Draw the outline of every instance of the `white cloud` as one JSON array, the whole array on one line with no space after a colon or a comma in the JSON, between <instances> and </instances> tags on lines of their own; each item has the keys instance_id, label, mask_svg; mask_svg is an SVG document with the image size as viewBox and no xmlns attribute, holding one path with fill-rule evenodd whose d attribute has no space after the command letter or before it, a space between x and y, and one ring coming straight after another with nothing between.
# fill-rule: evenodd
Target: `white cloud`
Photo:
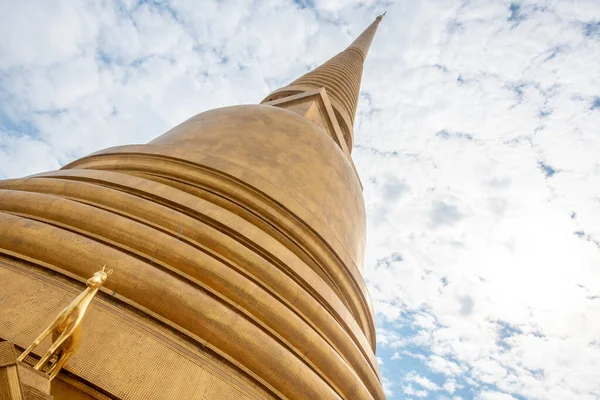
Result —
<instances>
[{"instance_id":1,"label":"white cloud","mask_svg":"<svg viewBox=\"0 0 600 400\"><path fill-rule=\"evenodd\" d=\"M507 394L499 392L487 391L483 391L485 392L482 392L478 395L477 400L516 400L516 398Z\"/></svg>"},{"instance_id":2,"label":"white cloud","mask_svg":"<svg viewBox=\"0 0 600 400\"><path fill-rule=\"evenodd\" d=\"M431 391L436 391L440 390L440 387L429 379L414 372L409 372L411 373L406 374L404 378L404 382L409 382L416 383L424 389Z\"/></svg>"},{"instance_id":3,"label":"white cloud","mask_svg":"<svg viewBox=\"0 0 600 400\"><path fill-rule=\"evenodd\" d=\"M390 397L394 395L394 390L393 392L392 388L394 385L394 383L384 376L383 378L382 376L382 382L384 393L386 396Z\"/></svg>"},{"instance_id":4,"label":"white cloud","mask_svg":"<svg viewBox=\"0 0 600 400\"><path fill-rule=\"evenodd\" d=\"M450 394L453 394L456 390L458 386L457 385L455 380L451 379L450 379L446 381L443 386L443 389Z\"/></svg>"},{"instance_id":5,"label":"white cloud","mask_svg":"<svg viewBox=\"0 0 600 400\"><path fill-rule=\"evenodd\" d=\"M0 176L30 175L45 170L57 169L59 165L57 161L51 157L47 157L47 154L52 154L53 150L45 143L27 136L15 136L5 132L0 131L0 163ZM19 153L25 153L29 156L27 158L20 156Z\"/></svg>"},{"instance_id":6,"label":"white cloud","mask_svg":"<svg viewBox=\"0 0 600 400\"><path fill-rule=\"evenodd\" d=\"M477 384L490 383L508 392L531 398L567 398L600 393L600 388L586 371L598 371L597 345L592 337L600 331L597 319L584 316L598 315L598 278L599 248L592 239L599 234L593 221L600 217L598 152L600 145L591 124L600 122L600 113L589 108L600 90L592 59L599 54L599 39L584 37L583 24L597 20L600 9L589 1L582 5L590 14L574 16L556 2L520 2L526 18L518 23L509 22L509 5L501 2L472 2L458 9L451 5L411 10L411 23L401 29L416 42L402 41L401 61L391 68L398 78L395 85L379 77L385 75L384 59L393 51L391 41L374 46L384 51L372 53L370 68L377 72L366 76L363 86L371 95L362 101L360 128L367 136L358 135L354 157L362 174L369 213L369 241L366 271L376 307L387 321L406 321L406 315L428 313L437 326L421 327L413 322L414 331L390 348L420 345L432 354L424 364L432 371ZM388 171L394 171L405 193L401 198L382 203ZM540 167L542 163L558 171L551 175ZM398 261L389 260L393 253Z\"/></svg>"},{"instance_id":7,"label":"white cloud","mask_svg":"<svg viewBox=\"0 0 600 400\"><path fill-rule=\"evenodd\" d=\"M403 387L403 393L410 396L414 396L419 398L423 398L427 396L428 395L428 391L424 390L420 390L414 389L412 385L408 385Z\"/></svg>"},{"instance_id":8,"label":"white cloud","mask_svg":"<svg viewBox=\"0 0 600 400\"><path fill-rule=\"evenodd\" d=\"M398 352L394 352L393 357L392 355L391 359L402 359L404 355L413 358L423 361L424 361L428 358L422 354L413 353L409 351L403 350L405 351Z\"/></svg>"},{"instance_id":9,"label":"white cloud","mask_svg":"<svg viewBox=\"0 0 600 400\"><path fill-rule=\"evenodd\" d=\"M4 39L0 44L0 68L5 69L13 67L48 66L76 56L82 47L91 43L95 33L94 26L99 22L89 14L83 2L75 3L67 1L52 1L36 0L16 3L2 2L3 16L0 26L0 34Z\"/></svg>"},{"instance_id":10,"label":"white cloud","mask_svg":"<svg viewBox=\"0 0 600 400\"><path fill-rule=\"evenodd\" d=\"M441 373L447 376L456 376L464 373L464 368L454 362L448 360L438 355L433 354L429 358L425 363L432 371L436 372Z\"/></svg>"}]
</instances>

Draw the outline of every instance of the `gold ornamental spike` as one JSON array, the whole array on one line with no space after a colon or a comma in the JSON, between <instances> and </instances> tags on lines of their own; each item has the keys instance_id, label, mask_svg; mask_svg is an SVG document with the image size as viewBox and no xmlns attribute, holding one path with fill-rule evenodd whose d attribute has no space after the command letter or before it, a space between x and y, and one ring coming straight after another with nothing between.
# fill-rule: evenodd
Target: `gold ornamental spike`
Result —
<instances>
[{"instance_id":1,"label":"gold ornamental spike","mask_svg":"<svg viewBox=\"0 0 600 400\"><path fill-rule=\"evenodd\" d=\"M363 69L363 65L378 27L384 16L379 14L368 28L351 43L346 49L316 68L287 85L274 91L261 102L266 103L283 97L305 92L316 89L324 88L328 96L347 144L348 149L352 151L353 135L353 126L358 103Z\"/></svg>"},{"instance_id":2,"label":"gold ornamental spike","mask_svg":"<svg viewBox=\"0 0 600 400\"><path fill-rule=\"evenodd\" d=\"M48 336L52 333L52 343L50 347L35 366L34 369L46 373L51 381L58 374L65 363L79 347L81 339L81 322L92 299L107 279L113 273L113 269L105 270L106 266L103 266L102 270L94 273L92 277L87 280L86 284L87 288L64 309L58 315L55 319L17 359L22 362L28 354L36 347ZM50 363L47 362L52 359L55 360Z\"/></svg>"}]
</instances>

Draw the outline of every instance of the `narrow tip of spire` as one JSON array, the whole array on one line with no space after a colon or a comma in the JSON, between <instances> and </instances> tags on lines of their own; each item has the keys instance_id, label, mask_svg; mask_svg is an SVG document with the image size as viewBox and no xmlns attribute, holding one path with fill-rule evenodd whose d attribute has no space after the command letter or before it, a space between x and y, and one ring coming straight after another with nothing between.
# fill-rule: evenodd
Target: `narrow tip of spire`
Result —
<instances>
[{"instance_id":1,"label":"narrow tip of spire","mask_svg":"<svg viewBox=\"0 0 600 400\"><path fill-rule=\"evenodd\" d=\"M386 14L387 12L386 10L384 13L378 16L377 16L376 20L381 21Z\"/></svg>"},{"instance_id":2,"label":"narrow tip of spire","mask_svg":"<svg viewBox=\"0 0 600 400\"><path fill-rule=\"evenodd\" d=\"M315 89L325 89L328 96L349 149L352 147L353 137L353 125L359 96L363 65L380 21L386 13L377 17L346 49L314 70L309 72L282 88L270 94L262 103L267 103L274 100Z\"/></svg>"}]
</instances>

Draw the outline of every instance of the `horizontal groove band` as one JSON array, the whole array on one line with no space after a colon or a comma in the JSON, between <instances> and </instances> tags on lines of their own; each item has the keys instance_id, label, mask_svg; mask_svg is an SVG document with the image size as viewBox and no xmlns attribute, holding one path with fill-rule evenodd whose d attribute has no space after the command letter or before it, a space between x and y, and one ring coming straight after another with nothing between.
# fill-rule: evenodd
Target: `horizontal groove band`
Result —
<instances>
[{"instance_id":1,"label":"horizontal groove band","mask_svg":"<svg viewBox=\"0 0 600 400\"><path fill-rule=\"evenodd\" d=\"M182 241L183 235L174 238L156 230L115 214L59 197L27 192L0 191L1 211L6 211L56 225L79 234L84 234L127 253L131 253L148 263L160 265L169 269L173 266L184 273L210 285L216 296L227 299L248 312L250 317L254 316L255 321L273 334L279 328L277 335L298 357L303 359L327 381L327 377L322 370L343 372L346 364L341 360L334 366L338 350L320 353L330 348L322 333L315 331L310 337L302 338L309 331L301 325L308 323L306 317L293 308L281 308L280 303L265 293L266 288L258 283L254 276L238 275L242 270L216 254L211 254L197 242L193 244L195 248L202 251L207 257L193 250L190 245ZM373 370L365 369L364 359L357 359L355 355L352 365L372 391L380 387L380 383ZM303 356L304 352L310 352L317 366ZM256 266L265 265L265 261L247 264ZM350 377L341 377L337 382L343 382ZM227 263L227 268L219 267L220 263ZM311 352L305 343L311 343ZM279 298L280 302L286 303L283 298ZM107 222L111 229L105 229Z\"/></svg>"},{"instance_id":2,"label":"horizontal groove band","mask_svg":"<svg viewBox=\"0 0 600 400\"><path fill-rule=\"evenodd\" d=\"M198 164L192 164L153 153L130 153L116 152L90 156L68 166L93 170L116 171L123 173L143 173L144 177L165 184L201 197L209 193L217 193L221 199L219 205L241 215L252 215L256 224L263 220L263 225L274 227L277 232L269 231L277 236L278 232L294 244L290 249L316 271L326 266L325 273L331 276L330 281L334 290L338 287L344 291L340 293L340 298L347 304L369 339L374 350L374 329L371 304L367 302L368 296L364 282L358 270L349 270L346 263L341 261L320 236L293 214L265 194L247 186L240 186L238 182L222 172L216 173L211 169ZM68 170L63 170L59 174L68 174ZM209 201L220 201L212 197ZM162 177L167 179L157 179L153 177ZM362 295L356 296L356 291ZM312 246L307 250L306 245Z\"/></svg>"}]
</instances>

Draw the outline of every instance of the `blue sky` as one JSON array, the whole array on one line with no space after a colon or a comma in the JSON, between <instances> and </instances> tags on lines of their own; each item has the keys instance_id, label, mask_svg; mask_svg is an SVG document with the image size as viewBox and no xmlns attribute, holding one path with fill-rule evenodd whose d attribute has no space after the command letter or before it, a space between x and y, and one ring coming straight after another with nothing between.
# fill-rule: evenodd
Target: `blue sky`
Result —
<instances>
[{"instance_id":1,"label":"blue sky","mask_svg":"<svg viewBox=\"0 0 600 400\"><path fill-rule=\"evenodd\" d=\"M380 13L387 10L365 66L355 132L354 159L363 183L368 216L368 235L364 275L377 313L378 356L388 399L493 400L528 399L600 399L600 199L600 68L600 4L597 0L525 1L466 0L384 1L369 0L159 1L32 0L19 2L0 0L0 168L0 178L15 177L57 168L78 157L113 145L147 142L196 113L221 106L259 102L269 91L284 85L343 49Z\"/></svg>"}]
</instances>

